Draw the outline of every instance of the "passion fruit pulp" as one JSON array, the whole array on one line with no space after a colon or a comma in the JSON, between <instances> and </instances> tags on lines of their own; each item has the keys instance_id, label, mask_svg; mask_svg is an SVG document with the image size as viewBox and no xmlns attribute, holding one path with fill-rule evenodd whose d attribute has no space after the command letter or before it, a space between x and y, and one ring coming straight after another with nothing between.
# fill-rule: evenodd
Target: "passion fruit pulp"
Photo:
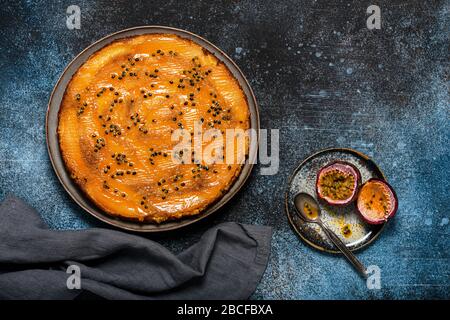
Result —
<instances>
[{"instance_id":1,"label":"passion fruit pulp","mask_svg":"<svg viewBox=\"0 0 450 320\"><path fill-rule=\"evenodd\" d=\"M359 170L353 165L344 161L336 161L327 165L320 170L317 176L316 183L316 191L319 198L329 204L337 206L343 206L348 204L355 200L361 180L361 176Z\"/></svg>"},{"instance_id":2,"label":"passion fruit pulp","mask_svg":"<svg viewBox=\"0 0 450 320\"><path fill-rule=\"evenodd\" d=\"M370 224L380 224L385 222L396 213L398 206L398 200L394 190L386 181L374 178L367 181L360 189L357 199L357 209L364 219L366 221Z\"/></svg>"}]
</instances>

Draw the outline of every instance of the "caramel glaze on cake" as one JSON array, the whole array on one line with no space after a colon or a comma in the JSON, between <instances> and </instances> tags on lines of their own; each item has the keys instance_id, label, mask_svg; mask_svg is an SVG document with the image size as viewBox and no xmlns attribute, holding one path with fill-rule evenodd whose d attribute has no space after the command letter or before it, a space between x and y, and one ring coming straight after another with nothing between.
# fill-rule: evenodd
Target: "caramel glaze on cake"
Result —
<instances>
[{"instance_id":1,"label":"caramel glaze on cake","mask_svg":"<svg viewBox=\"0 0 450 320\"><path fill-rule=\"evenodd\" d=\"M172 152L179 141L172 141L172 134L177 128L194 138L194 124L202 126L203 131L214 128L223 133L223 141L226 141L226 129L249 129L249 110L246 98L241 88L226 66L213 55L192 41L170 34L149 34L119 40L108 45L94 54L80 67L71 80L65 92L59 114L58 136L63 159L72 177L90 199L106 213L122 218L140 221L160 222L198 214L219 199L235 180L242 167L242 163L228 164L226 142L224 148L225 161L206 165L204 160L183 164L172 160ZM245 146L231 151L237 160L245 157L248 151L248 135L245 135ZM214 143L214 137L201 143L204 149Z\"/></svg>"}]
</instances>

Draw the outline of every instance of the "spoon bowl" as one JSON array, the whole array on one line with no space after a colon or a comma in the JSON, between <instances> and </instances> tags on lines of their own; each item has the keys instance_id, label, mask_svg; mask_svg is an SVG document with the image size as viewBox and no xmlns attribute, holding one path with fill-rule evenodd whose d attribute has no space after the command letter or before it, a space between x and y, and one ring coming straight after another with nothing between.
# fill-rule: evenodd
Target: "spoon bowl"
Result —
<instances>
[{"instance_id":1,"label":"spoon bowl","mask_svg":"<svg viewBox=\"0 0 450 320\"><path fill-rule=\"evenodd\" d=\"M294 202L297 213L307 222L317 222L320 218L320 213L321 213L319 205L315 199L310 195L301 191L300 193L296 194L294 198Z\"/></svg>"}]
</instances>

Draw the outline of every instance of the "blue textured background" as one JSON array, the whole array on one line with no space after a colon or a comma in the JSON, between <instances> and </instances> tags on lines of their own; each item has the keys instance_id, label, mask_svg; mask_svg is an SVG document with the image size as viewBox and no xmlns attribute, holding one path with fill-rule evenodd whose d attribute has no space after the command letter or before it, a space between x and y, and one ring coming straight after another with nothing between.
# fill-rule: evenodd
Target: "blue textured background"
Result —
<instances>
[{"instance_id":1,"label":"blue textured background","mask_svg":"<svg viewBox=\"0 0 450 320\"><path fill-rule=\"evenodd\" d=\"M42 1L17 1L1 4L0 35L0 200L12 192L34 206L53 229L77 229L104 225L94 220L74 203L59 184L48 159L45 140L45 113L50 92L66 65L87 45L112 32L138 25L165 25L182 28L203 36L224 50L235 60L249 80L259 101L262 128L280 128L280 170L276 176L261 176L257 165L248 183L225 208L206 221L176 233L153 237L176 252L188 247L211 225L224 221L272 225L274 229L271 258L266 273L252 298L295 299L450 298L449 263L449 91L449 1L377 1L382 13L382 30L370 31L365 27L367 1L222 1L212 4L208 1L189 2L163 1L106 1L92 2L75 0L58 2ZM355 148L371 156L381 166L400 198L399 212L376 242L358 255L366 265L375 264L381 268L381 290L370 290L343 258L317 252L300 241L289 227L284 211L283 198L289 174L304 157L320 149L333 146ZM67 5L81 6L81 30L67 30L65 22Z\"/></svg>"}]
</instances>

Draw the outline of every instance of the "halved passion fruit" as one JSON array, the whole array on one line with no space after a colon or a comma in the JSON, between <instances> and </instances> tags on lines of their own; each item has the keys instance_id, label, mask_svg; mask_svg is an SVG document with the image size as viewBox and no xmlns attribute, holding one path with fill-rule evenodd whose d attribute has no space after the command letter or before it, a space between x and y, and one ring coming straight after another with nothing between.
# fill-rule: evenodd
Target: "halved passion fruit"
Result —
<instances>
[{"instance_id":1,"label":"halved passion fruit","mask_svg":"<svg viewBox=\"0 0 450 320\"><path fill-rule=\"evenodd\" d=\"M380 224L385 222L396 213L398 206L398 201L394 190L388 183L383 180L373 178L367 181L361 188L358 194L357 203L357 209L365 220L371 224Z\"/></svg>"},{"instance_id":2,"label":"halved passion fruit","mask_svg":"<svg viewBox=\"0 0 450 320\"><path fill-rule=\"evenodd\" d=\"M322 168L317 175L316 184L316 191L319 198L331 205L341 206L346 205L355 200L360 183L361 177L359 170L352 164L342 161L335 161Z\"/></svg>"}]
</instances>

